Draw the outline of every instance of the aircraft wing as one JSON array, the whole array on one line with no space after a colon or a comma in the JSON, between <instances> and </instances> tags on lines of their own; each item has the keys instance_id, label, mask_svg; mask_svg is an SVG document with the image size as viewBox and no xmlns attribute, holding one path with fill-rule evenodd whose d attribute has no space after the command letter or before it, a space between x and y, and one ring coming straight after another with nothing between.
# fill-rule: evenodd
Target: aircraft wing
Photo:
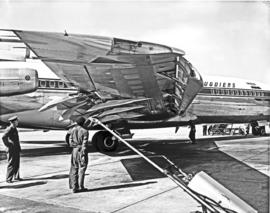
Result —
<instances>
[{"instance_id":1,"label":"aircraft wing","mask_svg":"<svg viewBox=\"0 0 270 213\"><path fill-rule=\"evenodd\" d=\"M85 98L85 102L79 101L74 105L69 103L77 99L64 100L53 103L48 103L42 110L55 106L59 108L69 105L69 109L64 109L63 117L68 117L78 114L82 115L87 114L92 115L95 108L101 107L103 112L95 112L101 118L107 117L106 121L110 121L120 117L126 119L131 119L139 117L146 114L156 114L165 112L168 114L180 114L184 113L202 86L202 80L192 65L183 57L184 51L160 44L138 41L134 41L109 37L75 34L12 30L10 30L37 56L35 58L41 60L57 75L62 79L71 82L80 89L80 95ZM134 108L136 100L140 102L141 99L145 99L141 108ZM130 103L125 105L126 111L119 106L124 102ZM113 112L108 110L112 110L112 108L120 108ZM111 101L119 102L115 106ZM108 105L103 108L99 105Z\"/></svg>"}]
</instances>

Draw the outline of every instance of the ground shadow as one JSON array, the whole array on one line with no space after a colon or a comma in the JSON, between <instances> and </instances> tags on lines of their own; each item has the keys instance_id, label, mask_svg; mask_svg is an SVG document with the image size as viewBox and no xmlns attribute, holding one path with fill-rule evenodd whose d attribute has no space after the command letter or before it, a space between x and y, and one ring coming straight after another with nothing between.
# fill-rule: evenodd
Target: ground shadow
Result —
<instances>
[{"instance_id":1,"label":"ground shadow","mask_svg":"<svg viewBox=\"0 0 270 213\"><path fill-rule=\"evenodd\" d=\"M60 146L66 146L66 144L63 140L55 141L50 141L52 140L48 141L38 141L34 140L36 141L21 141L21 144L42 144L40 145L45 144L56 144Z\"/></svg>"},{"instance_id":2,"label":"ground shadow","mask_svg":"<svg viewBox=\"0 0 270 213\"><path fill-rule=\"evenodd\" d=\"M214 141L238 139L246 138L243 136L229 136L227 137L212 137L200 139L198 140L198 144L191 144L186 142L189 140L181 140L177 139L169 140L144 140L132 140L131 143L138 149L146 155L151 157L157 163L162 163L156 155L164 155L187 173L196 173L200 171L204 171L214 178L223 185L251 205L261 213L267 213L269 208L269 177L220 151ZM138 157L130 159L122 160L122 162L125 167L134 181L151 179L156 178L163 177L163 175L153 168L144 160ZM70 154L71 150L64 142L58 146L32 149L23 149L22 156L31 157ZM122 144L121 144L116 152L108 153L104 154L114 157L134 155L135 153ZM67 178L67 176L59 175L61 176L54 176L39 180ZM88 146L89 155L97 150L92 146ZM109 185L108 187L97 188L96 190L102 190L111 189ZM20 186L23 187L29 187L36 183L32 183ZM40 181L36 184L45 184L47 181ZM18 187L10 185L5 187ZM248 136L248 138L253 138L252 136Z\"/></svg>"},{"instance_id":3,"label":"ground shadow","mask_svg":"<svg viewBox=\"0 0 270 213\"><path fill-rule=\"evenodd\" d=\"M134 146L140 150L163 168L167 165L156 155L163 155L170 159L170 160L187 173L196 173L200 171L204 171L238 196L256 209L261 213L267 213L269 208L269 177L263 174L241 162L220 151L219 150L215 142L216 139L211 139L202 139L198 140L198 144L189 144L178 140L176 141L168 140L170 141L160 141L156 143L149 143L145 145L133 143ZM146 161L141 158L135 158L131 159L125 159L121 161L129 173L133 180L141 180L164 177L161 173L148 164ZM118 152L119 156L135 154L133 152L122 146ZM108 154L113 156L118 154L116 153Z\"/></svg>"},{"instance_id":4,"label":"ground shadow","mask_svg":"<svg viewBox=\"0 0 270 213\"><path fill-rule=\"evenodd\" d=\"M156 181L148 181L150 182L138 183L132 183L124 184L109 186L94 188L89 189L87 190L88 192L97 191L109 190L114 189L127 188L132 187L136 187L145 185L152 184L156 183Z\"/></svg>"},{"instance_id":5,"label":"ground shadow","mask_svg":"<svg viewBox=\"0 0 270 213\"><path fill-rule=\"evenodd\" d=\"M30 178L26 178L22 179L25 181L38 180L50 180L65 179L69 177L69 175L67 174L62 174L60 175L55 175L47 177Z\"/></svg>"},{"instance_id":6,"label":"ground shadow","mask_svg":"<svg viewBox=\"0 0 270 213\"><path fill-rule=\"evenodd\" d=\"M14 189L25 188L39 185L43 185L47 183L47 181L39 181L37 182L25 183L17 184L13 183L15 184L11 184L4 186L0 186L0 189Z\"/></svg>"}]
</instances>

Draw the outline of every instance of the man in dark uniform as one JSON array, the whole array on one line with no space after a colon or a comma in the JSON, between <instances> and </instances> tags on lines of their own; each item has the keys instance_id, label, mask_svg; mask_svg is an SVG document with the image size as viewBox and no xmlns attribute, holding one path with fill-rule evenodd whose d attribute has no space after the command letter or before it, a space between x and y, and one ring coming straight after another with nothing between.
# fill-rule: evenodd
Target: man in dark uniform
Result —
<instances>
[{"instance_id":1,"label":"man in dark uniform","mask_svg":"<svg viewBox=\"0 0 270 213\"><path fill-rule=\"evenodd\" d=\"M11 183L14 176L14 179L19 181L22 180L19 175L20 158L20 154L21 150L19 139L18 132L16 127L18 126L18 120L17 116L14 116L9 119L10 123L10 126L6 129L2 138L4 144L7 148L7 152L8 164L7 169L6 182Z\"/></svg>"},{"instance_id":2,"label":"man in dark uniform","mask_svg":"<svg viewBox=\"0 0 270 213\"><path fill-rule=\"evenodd\" d=\"M207 125L203 125L203 136L206 136L207 134Z\"/></svg>"},{"instance_id":3,"label":"man in dark uniform","mask_svg":"<svg viewBox=\"0 0 270 213\"><path fill-rule=\"evenodd\" d=\"M195 126L193 122L190 122L190 127L189 125L190 129L189 137L193 145L194 144L196 143L196 139L195 134L196 134L196 130Z\"/></svg>"},{"instance_id":4,"label":"man in dark uniform","mask_svg":"<svg viewBox=\"0 0 270 213\"><path fill-rule=\"evenodd\" d=\"M76 125L71 129L70 134L70 145L73 149L72 148L71 161L71 165L69 179L69 183L70 189L72 189L74 194L75 193L82 191L87 191L87 190L84 186L84 182L85 172L87 168L88 162L87 144L89 135L87 130L83 128L83 125L85 121L85 118L81 117L76 120L77 125Z\"/></svg>"}]
</instances>

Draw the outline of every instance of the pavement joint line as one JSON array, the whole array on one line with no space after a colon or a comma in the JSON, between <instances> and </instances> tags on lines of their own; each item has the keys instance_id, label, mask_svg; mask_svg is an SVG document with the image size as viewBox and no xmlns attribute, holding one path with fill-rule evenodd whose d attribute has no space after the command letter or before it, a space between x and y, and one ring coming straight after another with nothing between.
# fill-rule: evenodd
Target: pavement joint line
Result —
<instances>
[{"instance_id":1,"label":"pavement joint line","mask_svg":"<svg viewBox=\"0 0 270 213\"><path fill-rule=\"evenodd\" d=\"M118 212L122 210L130 207L145 201L151 199L160 195L166 193L175 189L180 188L177 186L170 188L161 192L154 194L143 199L137 201L133 203L127 205L121 208L115 210L109 213L113 213Z\"/></svg>"}]
</instances>

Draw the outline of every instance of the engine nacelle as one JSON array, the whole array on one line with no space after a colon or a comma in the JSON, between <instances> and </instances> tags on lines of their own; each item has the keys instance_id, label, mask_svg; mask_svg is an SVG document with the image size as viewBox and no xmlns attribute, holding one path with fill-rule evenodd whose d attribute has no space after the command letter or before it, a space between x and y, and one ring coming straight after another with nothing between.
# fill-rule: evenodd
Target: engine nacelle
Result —
<instances>
[{"instance_id":1,"label":"engine nacelle","mask_svg":"<svg viewBox=\"0 0 270 213\"><path fill-rule=\"evenodd\" d=\"M34 91L38 88L38 74L36 70L28 68L0 68L0 96L5 96L16 95L33 92Z\"/></svg>"}]
</instances>

